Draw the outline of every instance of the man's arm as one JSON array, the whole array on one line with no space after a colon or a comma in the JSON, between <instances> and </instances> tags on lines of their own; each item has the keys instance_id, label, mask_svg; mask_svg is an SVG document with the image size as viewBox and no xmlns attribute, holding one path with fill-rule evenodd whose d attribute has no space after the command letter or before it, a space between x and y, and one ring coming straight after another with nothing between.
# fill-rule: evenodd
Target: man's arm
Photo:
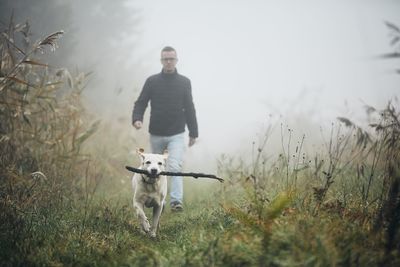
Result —
<instances>
[{"instance_id":1,"label":"man's arm","mask_svg":"<svg viewBox=\"0 0 400 267\"><path fill-rule=\"evenodd\" d=\"M184 104L186 121L189 131L189 146L191 146L195 143L196 139L198 136L198 128L196 114L195 107L193 102L191 86L190 81L189 82L188 89L186 92Z\"/></svg>"},{"instance_id":2,"label":"man's arm","mask_svg":"<svg viewBox=\"0 0 400 267\"><path fill-rule=\"evenodd\" d=\"M190 137L189 138L189 142L188 146L190 147L194 145L196 141L196 138Z\"/></svg>"},{"instance_id":3,"label":"man's arm","mask_svg":"<svg viewBox=\"0 0 400 267\"><path fill-rule=\"evenodd\" d=\"M135 103L132 113L132 124L136 129L140 129L142 126L143 117L149 101L150 99L150 87L149 82L147 79L140 94L136 102Z\"/></svg>"}]
</instances>

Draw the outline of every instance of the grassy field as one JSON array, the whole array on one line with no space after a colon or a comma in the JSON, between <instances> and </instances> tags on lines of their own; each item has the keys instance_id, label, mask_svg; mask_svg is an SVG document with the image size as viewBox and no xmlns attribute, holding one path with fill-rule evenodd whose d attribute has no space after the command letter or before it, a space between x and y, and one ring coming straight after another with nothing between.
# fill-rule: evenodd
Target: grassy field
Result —
<instances>
[{"instance_id":1,"label":"grassy field","mask_svg":"<svg viewBox=\"0 0 400 267\"><path fill-rule=\"evenodd\" d=\"M260 204L250 194L254 193L252 189L232 186L224 191L208 189L194 200L185 203L185 213L172 213L167 209L163 215L160 234L155 240L140 233L137 222L133 215L130 194L124 194L119 198L111 200L106 197L95 197L87 202L78 196L68 199L54 201L53 195L39 207L31 202L20 208L12 199L2 200L1 259L4 266L62 266L66 265L83 266L383 266L397 266L399 259L398 247L387 250L388 240L387 231L383 230L373 231L373 221L358 208L350 209L332 203L315 210L315 205L293 192L277 194L272 201ZM43 187L38 194L43 194ZM69 198L63 194L61 198Z\"/></svg>"},{"instance_id":2,"label":"grassy field","mask_svg":"<svg viewBox=\"0 0 400 267\"><path fill-rule=\"evenodd\" d=\"M81 95L85 86L87 74L81 73L71 74L66 69L54 70L41 63L37 52L53 48L62 32L53 33L37 43L29 43L25 49L18 48L13 41L25 35L28 28L12 25L3 33L1 41L0 123L0 266L400 266L400 116L397 102L393 101L380 110L368 106L369 127L359 127L347 118L338 118L338 122L333 124L329 135L317 150L304 153L304 137L296 140L291 129L281 126L281 152L267 152L269 131L245 153L247 157L223 155L217 160L218 175L226 180L222 185L216 181L203 181L185 178L185 212L172 214L168 208L162 216L159 236L155 240L141 234L131 206L131 191L129 175L123 167L130 161L130 152L139 141L123 135L122 131L91 115L86 111Z\"/></svg>"}]
</instances>

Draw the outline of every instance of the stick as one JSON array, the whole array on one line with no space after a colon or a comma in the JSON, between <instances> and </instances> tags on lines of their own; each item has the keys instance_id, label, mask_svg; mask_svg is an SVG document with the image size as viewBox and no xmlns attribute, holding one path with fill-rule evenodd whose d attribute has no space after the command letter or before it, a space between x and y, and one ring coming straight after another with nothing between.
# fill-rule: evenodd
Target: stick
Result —
<instances>
[{"instance_id":1,"label":"stick","mask_svg":"<svg viewBox=\"0 0 400 267\"><path fill-rule=\"evenodd\" d=\"M221 182L221 183L225 181L224 180L214 175L199 173L193 173L171 172L162 172L158 175L175 176L190 176L196 178L194 179L203 178L208 178L215 179ZM128 170L135 173L145 174L148 175L149 173L145 170L140 169L128 166L125 166L127 170Z\"/></svg>"}]
</instances>

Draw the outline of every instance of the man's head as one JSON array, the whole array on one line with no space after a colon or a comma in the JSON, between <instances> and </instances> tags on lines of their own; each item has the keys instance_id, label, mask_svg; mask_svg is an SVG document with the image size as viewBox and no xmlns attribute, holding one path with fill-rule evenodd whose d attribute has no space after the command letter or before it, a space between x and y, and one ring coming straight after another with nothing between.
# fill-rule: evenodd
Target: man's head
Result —
<instances>
[{"instance_id":1,"label":"man's head","mask_svg":"<svg viewBox=\"0 0 400 267\"><path fill-rule=\"evenodd\" d=\"M166 73L171 73L175 72L175 67L177 63L178 60L177 55L175 49L169 46L167 46L163 48L161 52L161 62L163 66L163 71Z\"/></svg>"}]
</instances>

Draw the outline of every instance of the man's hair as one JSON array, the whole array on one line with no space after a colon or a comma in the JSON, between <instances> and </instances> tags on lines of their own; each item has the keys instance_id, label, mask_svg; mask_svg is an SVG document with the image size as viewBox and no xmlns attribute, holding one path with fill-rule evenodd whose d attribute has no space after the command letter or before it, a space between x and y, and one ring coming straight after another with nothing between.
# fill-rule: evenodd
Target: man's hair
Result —
<instances>
[{"instance_id":1,"label":"man's hair","mask_svg":"<svg viewBox=\"0 0 400 267\"><path fill-rule=\"evenodd\" d=\"M173 47L169 46L165 46L162 50L161 52L171 52L172 51L176 53L176 51Z\"/></svg>"}]
</instances>

